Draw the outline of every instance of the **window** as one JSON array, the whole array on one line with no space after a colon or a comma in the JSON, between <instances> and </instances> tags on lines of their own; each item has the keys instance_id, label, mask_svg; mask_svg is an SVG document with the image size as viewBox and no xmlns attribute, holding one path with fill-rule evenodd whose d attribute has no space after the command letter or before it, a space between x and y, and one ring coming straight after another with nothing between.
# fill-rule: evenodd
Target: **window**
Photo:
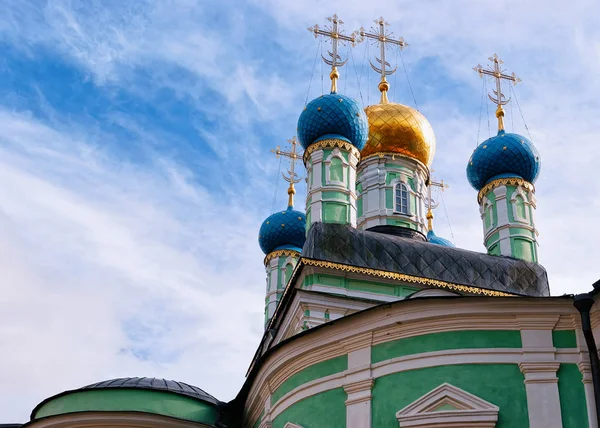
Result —
<instances>
[{"instance_id":1,"label":"window","mask_svg":"<svg viewBox=\"0 0 600 428\"><path fill-rule=\"evenodd\" d=\"M409 208L408 191L407 187L405 183L398 183L395 187L395 212L408 215L409 213Z\"/></svg>"}]
</instances>

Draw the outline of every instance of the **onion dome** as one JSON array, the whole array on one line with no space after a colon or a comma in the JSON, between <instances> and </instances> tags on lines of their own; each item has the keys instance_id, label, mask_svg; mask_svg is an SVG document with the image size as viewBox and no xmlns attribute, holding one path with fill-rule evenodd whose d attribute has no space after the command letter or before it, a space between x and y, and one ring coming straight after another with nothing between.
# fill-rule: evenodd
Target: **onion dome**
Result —
<instances>
[{"instance_id":1,"label":"onion dome","mask_svg":"<svg viewBox=\"0 0 600 428\"><path fill-rule=\"evenodd\" d=\"M492 137L481 143L474 151L467 167L467 177L472 187L479 191L490 181L500 178L520 178L530 183L534 183L540 173L541 163L539 153L533 144L526 138L520 135L512 133L506 133L503 129L498 132L497 136Z\"/></svg>"},{"instance_id":2,"label":"onion dome","mask_svg":"<svg viewBox=\"0 0 600 428\"><path fill-rule=\"evenodd\" d=\"M287 210L275 213L269 216L262 224L259 233L259 245L263 252L267 255L273 251L286 249L300 252L306 239L306 217L304 213L294 210L292 206L288 206Z\"/></svg>"},{"instance_id":3,"label":"onion dome","mask_svg":"<svg viewBox=\"0 0 600 428\"><path fill-rule=\"evenodd\" d=\"M417 160L429 167L435 154L436 140L432 127L425 117L418 111L410 107L396 103L383 102L379 104L369 106L365 109L369 125L369 140L361 152L361 158L378 153L387 153L403 155Z\"/></svg>"},{"instance_id":4,"label":"onion dome","mask_svg":"<svg viewBox=\"0 0 600 428\"><path fill-rule=\"evenodd\" d=\"M369 130L369 126L366 115L358 101L338 93L334 92L317 98L308 103L299 117L297 130L298 138L305 149L324 136L346 139L359 150L363 148L367 140Z\"/></svg>"},{"instance_id":5,"label":"onion dome","mask_svg":"<svg viewBox=\"0 0 600 428\"><path fill-rule=\"evenodd\" d=\"M164 418L172 418L199 423L203 426L213 426L219 422L222 404L216 398L199 388L180 382L162 379L141 377L108 380L58 394L45 400L36 406L31 415L31 421L49 417L57 417L77 413L81 425L113 426L122 425L122 413L134 413L155 424L168 425L169 419Z\"/></svg>"},{"instance_id":6,"label":"onion dome","mask_svg":"<svg viewBox=\"0 0 600 428\"><path fill-rule=\"evenodd\" d=\"M433 230L429 230L427 234L427 241L430 243L443 246L450 247L455 247L455 245L450 241L444 238L440 237L439 237L435 234Z\"/></svg>"}]
</instances>

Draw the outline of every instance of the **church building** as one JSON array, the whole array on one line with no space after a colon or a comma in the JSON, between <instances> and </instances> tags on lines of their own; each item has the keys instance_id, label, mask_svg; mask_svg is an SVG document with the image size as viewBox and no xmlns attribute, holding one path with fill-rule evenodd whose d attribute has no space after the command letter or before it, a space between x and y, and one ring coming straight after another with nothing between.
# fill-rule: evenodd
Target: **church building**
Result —
<instances>
[{"instance_id":1,"label":"church building","mask_svg":"<svg viewBox=\"0 0 600 428\"><path fill-rule=\"evenodd\" d=\"M388 76L396 71L386 58L387 49L401 49L408 45L402 38L394 38L381 17L372 29L345 34L336 14L323 26L309 29L332 45L323 59L330 68L331 90L300 107L297 130L289 148L274 151L290 161L287 206L269 216L260 227L258 241L263 253L266 278L264 332L237 397L224 403L201 389L181 382L152 378L128 378L108 380L47 398L33 409L27 428L125 427L324 428L599 428L600 368L596 343L600 338L600 315L594 291L583 295L551 296L549 279L538 257L535 184L541 173L541 156L528 137L505 131L502 85L518 83L517 75L504 72L500 58L492 55L489 67L476 66L476 73L496 84L489 100L496 104L497 134L480 143L464 164L480 212L485 253L462 249L434 232L432 188L444 186L430 175L437 144L433 128L421 112L390 98ZM364 40L378 45L378 55L370 66L379 76L380 102L366 106L339 91L338 83L345 61L338 50L342 43L354 44ZM294 201L302 161L307 188L305 207Z\"/></svg>"}]
</instances>

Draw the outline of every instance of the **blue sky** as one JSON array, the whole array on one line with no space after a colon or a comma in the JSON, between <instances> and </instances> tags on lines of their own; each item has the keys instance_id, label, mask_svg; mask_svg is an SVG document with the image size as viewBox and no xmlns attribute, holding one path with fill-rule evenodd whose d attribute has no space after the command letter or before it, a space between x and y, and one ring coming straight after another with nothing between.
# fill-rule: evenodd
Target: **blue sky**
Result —
<instances>
[{"instance_id":1,"label":"blue sky","mask_svg":"<svg viewBox=\"0 0 600 428\"><path fill-rule=\"evenodd\" d=\"M548 1L541 8L536 1L299 1L85 1L5 1L0 4L0 269L2 273L0 315L0 372L0 422L25 421L33 406L51 394L116 376L160 376L193 383L225 401L235 396L262 332L264 272L256 235L261 222L272 210L279 163L268 150L292 137L305 100L327 91L327 70L313 65L319 44L306 29L337 12L350 32L384 14L396 35L404 37L410 45L403 54L419 109L431 122L439 142L433 168L450 186L436 215L436 231L465 248L482 251L482 234L475 191L469 187L463 170L476 143L494 130L494 117L489 131L486 107L479 125L482 82L471 69L496 51L524 81L514 89L544 164L537 185L540 261L548 269L552 294L583 292L598 278L595 217L600 207L595 169L599 154L599 113L600 32L595 22L600 6L594 0ZM356 47L342 73L340 90L366 104L378 102L377 78L365 62L375 51L365 43ZM390 90L391 101L414 105L401 65ZM527 134L516 106L507 108L507 129ZM285 183L278 183L276 210L286 203ZM304 188L300 186L296 207L303 207Z\"/></svg>"}]
</instances>

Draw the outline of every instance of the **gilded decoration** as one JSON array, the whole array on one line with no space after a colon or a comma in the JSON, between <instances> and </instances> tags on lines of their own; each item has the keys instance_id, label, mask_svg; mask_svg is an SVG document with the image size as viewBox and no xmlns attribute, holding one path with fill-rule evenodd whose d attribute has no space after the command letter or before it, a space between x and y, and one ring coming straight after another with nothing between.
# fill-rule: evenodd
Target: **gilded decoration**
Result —
<instances>
[{"instance_id":1,"label":"gilded decoration","mask_svg":"<svg viewBox=\"0 0 600 428\"><path fill-rule=\"evenodd\" d=\"M492 290L450 283L438 280L414 276L392 272L340 264L324 261L302 258L299 264L320 267L349 272L358 273L411 283L414 283L460 291L475 294L498 297L510 297L514 296L513 294Z\"/></svg>"},{"instance_id":2,"label":"gilded decoration","mask_svg":"<svg viewBox=\"0 0 600 428\"><path fill-rule=\"evenodd\" d=\"M432 127L424 116L416 110L404 105L396 103L384 103L369 106L365 109L369 124L369 138L361 153L362 158L382 152L400 154L417 160L430 167L435 153L436 143L435 137Z\"/></svg>"},{"instance_id":3,"label":"gilded decoration","mask_svg":"<svg viewBox=\"0 0 600 428\"><path fill-rule=\"evenodd\" d=\"M345 141L338 139L324 139L311 144L304 152L303 161L306 167L306 165L309 157L311 153L317 150L325 148L333 148L335 147L342 148L350 152L358 159L360 159L360 153L358 149L353 145Z\"/></svg>"},{"instance_id":4,"label":"gilded decoration","mask_svg":"<svg viewBox=\"0 0 600 428\"><path fill-rule=\"evenodd\" d=\"M485 185L478 193L478 204L482 201L484 196L492 190L498 187L502 186L511 185L520 186L526 189L535 193L535 189L534 185L528 182L521 178L512 177L510 178L502 178L494 180Z\"/></svg>"},{"instance_id":5,"label":"gilded decoration","mask_svg":"<svg viewBox=\"0 0 600 428\"><path fill-rule=\"evenodd\" d=\"M296 258L300 256L300 254L298 251L285 249L283 250L277 250L270 253L264 258L264 265L266 266L271 259L278 257L288 257L286 256L296 257Z\"/></svg>"}]
</instances>

